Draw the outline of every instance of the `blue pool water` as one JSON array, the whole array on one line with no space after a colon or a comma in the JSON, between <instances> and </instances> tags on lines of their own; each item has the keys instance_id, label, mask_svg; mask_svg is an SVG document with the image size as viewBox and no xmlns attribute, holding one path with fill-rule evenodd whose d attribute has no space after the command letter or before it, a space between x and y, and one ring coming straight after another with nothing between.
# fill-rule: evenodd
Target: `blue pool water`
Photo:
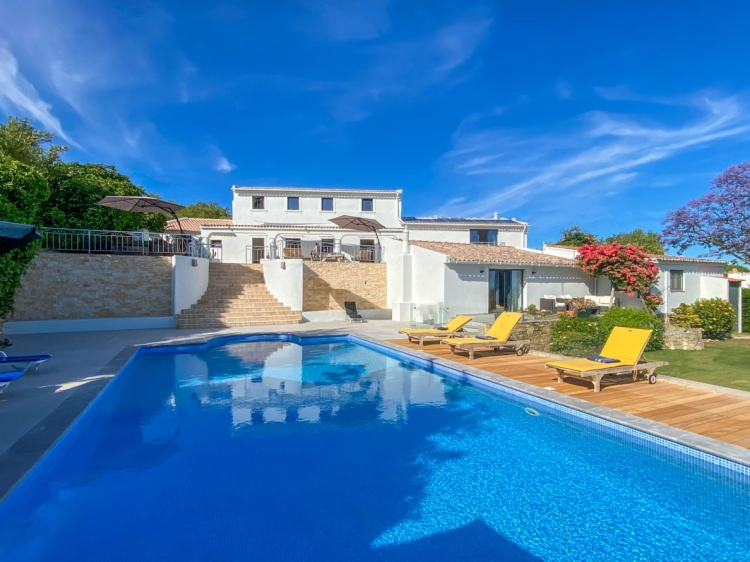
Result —
<instances>
[{"instance_id":1,"label":"blue pool water","mask_svg":"<svg viewBox=\"0 0 750 562\"><path fill-rule=\"evenodd\" d=\"M280 341L239 342L205 349L154 349L139 354L0 507L0 559L4 561L342 561L647 560L750 560L750 479L740 466L668 448L662 443L579 419L553 406L492 392L432 373L349 340L319 338L302 345Z\"/></svg>"}]
</instances>

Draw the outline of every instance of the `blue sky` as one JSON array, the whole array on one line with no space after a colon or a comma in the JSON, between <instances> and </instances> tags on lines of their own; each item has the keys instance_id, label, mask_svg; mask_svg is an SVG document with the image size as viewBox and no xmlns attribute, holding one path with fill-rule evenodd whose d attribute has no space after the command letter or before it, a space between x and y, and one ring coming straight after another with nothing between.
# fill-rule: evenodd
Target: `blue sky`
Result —
<instances>
[{"instance_id":1,"label":"blue sky","mask_svg":"<svg viewBox=\"0 0 750 562\"><path fill-rule=\"evenodd\" d=\"M200 199L231 203L231 184L393 188L404 189L404 215L490 216L493 212L531 222L531 245L557 239L562 228L577 223L602 235L638 227L658 229L665 213L707 190L711 178L728 166L748 159L750 129L748 56L750 51L746 30L750 7L738 2L625 2L539 1L490 2L419 0L261 0L232 3L66 0L6 0L0 4L0 113L27 116L71 145L70 159L111 163L149 190L185 204Z\"/></svg>"}]
</instances>

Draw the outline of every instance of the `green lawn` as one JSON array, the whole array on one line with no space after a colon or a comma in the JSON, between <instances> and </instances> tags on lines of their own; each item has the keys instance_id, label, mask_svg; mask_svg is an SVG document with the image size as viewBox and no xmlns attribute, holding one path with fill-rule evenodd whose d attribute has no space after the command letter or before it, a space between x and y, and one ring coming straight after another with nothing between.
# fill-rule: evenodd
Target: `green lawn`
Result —
<instances>
[{"instance_id":1,"label":"green lawn","mask_svg":"<svg viewBox=\"0 0 750 562\"><path fill-rule=\"evenodd\" d=\"M740 339L717 342L707 342L704 350L699 351L666 350L645 353L648 360L661 361L668 361L670 364L657 370L658 373L742 390L750 391L750 339Z\"/></svg>"}]
</instances>

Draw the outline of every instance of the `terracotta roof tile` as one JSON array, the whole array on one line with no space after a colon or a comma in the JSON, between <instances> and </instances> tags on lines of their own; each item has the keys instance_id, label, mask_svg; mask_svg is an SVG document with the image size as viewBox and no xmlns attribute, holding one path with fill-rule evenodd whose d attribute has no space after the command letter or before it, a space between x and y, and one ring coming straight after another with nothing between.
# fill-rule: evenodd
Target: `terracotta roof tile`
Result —
<instances>
[{"instance_id":1,"label":"terracotta roof tile","mask_svg":"<svg viewBox=\"0 0 750 562\"><path fill-rule=\"evenodd\" d=\"M412 241L411 245L447 255L449 262L503 263L531 265L576 265L575 260L565 258L530 250L516 248L511 246L503 246L438 242Z\"/></svg>"},{"instance_id":2,"label":"terracotta roof tile","mask_svg":"<svg viewBox=\"0 0 750 562\"><path fill-rule=\"evenodd\" d=\"M217 219L195 218L189 218L180 218L180 223L182 226L183 231L199 233L201 229L201 226L227 226L232 225L232 219ZM175 231L179 232L179 227L176 220L172 219L167 221L165 228L165 232Z\"/></svg>"}]
</instances>

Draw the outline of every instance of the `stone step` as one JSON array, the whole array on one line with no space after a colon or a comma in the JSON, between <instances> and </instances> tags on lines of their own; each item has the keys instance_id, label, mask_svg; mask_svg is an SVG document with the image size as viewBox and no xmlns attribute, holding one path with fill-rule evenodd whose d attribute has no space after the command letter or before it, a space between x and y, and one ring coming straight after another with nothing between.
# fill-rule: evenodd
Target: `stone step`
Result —
<instances>
[{"instance_id":1,"label":"stone step","mask_svg":"<svg viewBox=\"0 0 750 562\"><path fill-rule=\"evenodd\" d=\"M202 299L195 305L218 306L228 306L257 305L278 303L278 300L266 297L248 297L244 298L225 298L227 299L215 298Z\"/></svg>"}]
</instances>

